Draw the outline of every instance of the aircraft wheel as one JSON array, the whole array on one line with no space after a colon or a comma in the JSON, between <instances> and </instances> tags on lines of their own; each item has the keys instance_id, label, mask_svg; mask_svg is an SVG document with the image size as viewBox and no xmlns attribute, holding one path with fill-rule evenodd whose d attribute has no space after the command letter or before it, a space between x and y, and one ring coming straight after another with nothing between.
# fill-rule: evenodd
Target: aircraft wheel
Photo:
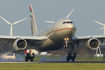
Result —
<instances>
[{"instance_id":1,"label":"aircraft wheel","mask_svg":"<svg viewBox=\"0 0 105 70\"><path fill-rule=\"evenodd\" d=\"M26 56L25 59L26 63L28 60L28 58Z\"/></svg>"},{"instance_id":2,"label":"aircraft wheel","mask_svg":"<svg viewBox=\"0 0 105 70\"><path fill-rule=\"evenodd\" d=\"M32 62L35 56L34 52L33 54L32 52L31 59L30 59Z\"/></svg>"},{"instance_id":3,"label":"aircraft wheel","mask_svg":"<svg viewBox=\"0 0 105 70\"><path fill-rule=\"evenodd\" d=\"M75 60L74 56L72 59L72 62L76 61Z\"/></svg>"},{"instance_id":4,"label":"aircraft wheel","mask_svg":"<svg viewBox=\"0 0 105 70\"><path fill-rule=\"evenodd\" d=\"M33 52L32 55L33 59L35 56L35 54Z\"/></svg>"},{"instance_id":5,"label":"aircraft wheel","mask_svg":"<svg viewBox=\"0 0 105 70\"><path fill-rule=\"evenodd\" d=\"M69 61L69 57L68 55L66 61L68 62Z\"/></svg>"},{"instance_id":6,"label":"aircraft wheel","mask_svg":"<svg viewBox=\"0 0 105 70\"><path fill-rule=\"evenodd\" d=\"M26 57L29 57L29 53L27 53Z\"/></svg>"},{"instance_id":7,"label":"aircraft wheel","mask_svg":"<svg viewBox=\"0 0 105 70\"><path fill-rule=\"evenodd\" d=\"M27 62L29 58L29 54L28 52L25 58L26 63Z\"/></svg>"},{"instance_id":8,"label":"aircraft wheel","mask_svg":"<svg viewBox=\"0 0 105 70\"><path fill-rule=\"evenodd\" d=\"M33 58L31 58L31 62L33 62Z\"/></svg>"},{"instance_id":9,"label":"aircraft wheel","mask_svg":"<svg viewBox=\"0 0 105 70\"><path fill-rule=\"evenodd\" d=\"M74 53L74 58L76 58L76 53Z\"/></svg>"}]
</instances>

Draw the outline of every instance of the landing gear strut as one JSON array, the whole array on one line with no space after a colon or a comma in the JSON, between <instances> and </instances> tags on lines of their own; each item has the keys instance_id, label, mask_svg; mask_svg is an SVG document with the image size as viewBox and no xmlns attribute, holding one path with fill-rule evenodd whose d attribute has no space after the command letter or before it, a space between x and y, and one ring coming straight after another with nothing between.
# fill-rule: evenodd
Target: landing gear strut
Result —
<instances>
[{"instance_id":1,"label":"landing gear strut","mask_svg":"<svg viewBox=\"0 0 105 70\"><path fill-rule=\"evenodd\" d=\"M29 53L26 54L25 61L27 62L29 60L33 61L33 60L35 56L35 54L33 53L31 53L31 49L29 49Z\"/></svg>"},{"instance_id":2,"label":"landing gear strut","mask_svg":"<svg viewBox=\"0 0 105 70\"><path fill-rule=\"evenodd\" d=\"M74 43L72 42L70 47L69 45L70 51L71 52L69 52L67 57L67 61L72 60L74 62L76 57L76 53L73 53L74 45Z\"/></svg>"},{"instance_id":3,"label":"landing gear strut","mask_svg":"<svg viewBox=\"0 0 105 70\"><path fill-rule=\"evenodd\" d=\"M68 44L69 38L67 36L65 39L64 37L65 45L64 43L64 48L68 48L69 47Z\"/></svg>"}]
</instances>

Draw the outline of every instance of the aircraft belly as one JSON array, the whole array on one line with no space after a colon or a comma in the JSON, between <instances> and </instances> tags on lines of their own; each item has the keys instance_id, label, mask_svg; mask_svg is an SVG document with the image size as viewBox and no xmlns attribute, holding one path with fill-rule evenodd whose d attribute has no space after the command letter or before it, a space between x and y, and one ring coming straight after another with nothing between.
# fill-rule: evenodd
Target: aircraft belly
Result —
<instances>
[{"instance_id":1,"label":"aircraft belly","mask_svg":"<svg viewBox=\"0 0 105 70\"><path fill-rule=\"evenodd\" d=\"M55 43L51 40L50 39L46 40L43 44L41 48L40 46L40 50L43 51L53 50L57 50L63 47L62 44L56 43Z\"/></svg>"}]
</instances>

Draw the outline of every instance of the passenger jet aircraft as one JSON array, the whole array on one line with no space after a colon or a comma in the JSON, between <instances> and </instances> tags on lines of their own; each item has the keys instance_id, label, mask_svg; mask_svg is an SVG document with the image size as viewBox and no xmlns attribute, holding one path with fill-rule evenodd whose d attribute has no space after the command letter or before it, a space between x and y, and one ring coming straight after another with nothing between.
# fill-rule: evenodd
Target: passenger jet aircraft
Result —
<instances>
[{"instance_id":1,"label":"passenger jet aircraft","mask_svg":"<svg viewBox=\"0 0 105 70\"><path fill-rule=\"evenodd\" d=\"M76 54L77 53L73 52L74 48L74 44L77 44L77 48L78 47L80 42L85 42L87 46L88 49L90 50L94 50L98 49L100 44L99 40L101 40L101 43L105 37L104 35L92 36L74 36L76 32L76 27L73 21L69 19L70 14L74 11L74 9L71 11L67 17L59 20L55 22L52 23L54 24L50 24L52 25L46 28L42 30L44 31L38 32L35 20L33 11L32 6L31 4L29 7L30 11L31 27L32 35L34 36L0 36L0 40L5 42L6 44L11 43L13 43L13 48L17 51L24 50L28 48L33 49L34 49L40 52L44 51L57 50L63 48L63 47L71 49L70 50L69 54L68 52L67 61L71 60L75 62ZM25 61L31 60L32 62L34 57L35 57L34 53L31 54L29 53L28 52L25 58Z\"/></svg>"}]
</instances>

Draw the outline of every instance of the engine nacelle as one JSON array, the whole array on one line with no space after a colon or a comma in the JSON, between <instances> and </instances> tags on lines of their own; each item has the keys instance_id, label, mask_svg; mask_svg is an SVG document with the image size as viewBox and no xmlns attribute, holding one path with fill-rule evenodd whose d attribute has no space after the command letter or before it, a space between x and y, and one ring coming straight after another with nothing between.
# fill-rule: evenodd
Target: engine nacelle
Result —
<instances>
[{"instance_id":1,"label":"engine nacelle","mask_svg":"<svg viewBox=\"0 0 105 70\"><path fill-rule=\"evenodd\" d=\"M99 47L100 43L98 39L94 38L90 38L87 42L86 45L89 50L97 50Z\"/></svg>"},{"instance_id":2,"label":"engine nacelle","mask_svg":"<svg viewBox=\"0 0 105 70\"><path fill-rule=\"evenodd\" d=\"M15 40L13 44L13 48L17 51L26 49L27 45L27 44L26 40L22 39L19 39Z\"/></svg>"}]
</instances>

